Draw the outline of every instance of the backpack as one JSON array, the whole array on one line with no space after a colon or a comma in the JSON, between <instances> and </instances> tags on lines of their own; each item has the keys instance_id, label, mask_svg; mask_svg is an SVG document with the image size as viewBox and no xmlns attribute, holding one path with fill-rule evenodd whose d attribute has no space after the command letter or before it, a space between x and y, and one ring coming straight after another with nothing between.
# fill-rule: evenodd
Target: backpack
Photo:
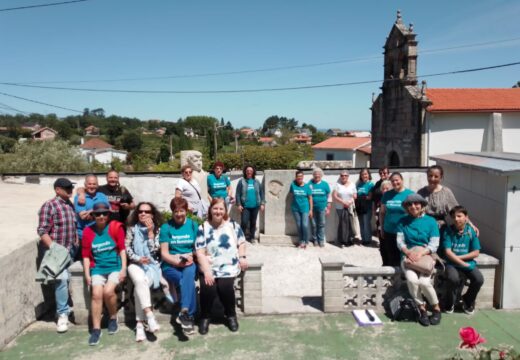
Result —
<instances>
[{"instance_id":1,"label":"backpack","mask_svg":"<svg viewBox=\"0 0 520 360\"><path fill-rule=\"evenodd\" d=\"M398 294L387 301L387 310L388 314L393 321L409 321L416 322L420 314L419 310L415 301L410 297L402 294Z\"/></svg>"}]
</instances>

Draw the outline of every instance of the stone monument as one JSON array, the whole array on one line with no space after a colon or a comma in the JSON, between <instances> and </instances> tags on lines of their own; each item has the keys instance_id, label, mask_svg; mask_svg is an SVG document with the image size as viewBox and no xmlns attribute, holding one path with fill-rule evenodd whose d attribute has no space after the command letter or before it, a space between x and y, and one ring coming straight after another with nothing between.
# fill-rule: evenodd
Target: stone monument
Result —
<instances>
[{"instance_id":1,"label":"stone monument","mask_svg":"<svg viewBox=\"0 0 520 360\"><path fill-rule=\"evenodd\" d=\"M202 164L202 153L198 151L194 150L188 150L184 151L181 151L180 159L181 161L181 167L188 164L192 167L193 172L192 177L199 183L201 190L201 194L202 199L208 201L207 181L207 177L208 173L203 170Z\"/></svg>"}]
</instances>

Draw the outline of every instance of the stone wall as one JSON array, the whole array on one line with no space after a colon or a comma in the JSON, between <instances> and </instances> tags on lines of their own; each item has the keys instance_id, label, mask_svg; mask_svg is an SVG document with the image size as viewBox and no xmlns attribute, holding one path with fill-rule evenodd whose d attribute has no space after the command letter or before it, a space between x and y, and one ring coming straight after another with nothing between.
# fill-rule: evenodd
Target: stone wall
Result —
<instances>
[{"instance_id":1,"label":"stone wall","mask_svg":"<svg viewBox=\"0 0 520 360\"><path fill-rule=\"evenodd\" d=\"M27 326L45 313L47 309L44 306L44 295L43 288L40 283L35 282L35 278L37 267L36 262L38 251L36 241L26 244L11 253L0 258L0 349L2 348L17 335ZM52 306L51 302L48 302L48 307Z\"/></svg>"},{"instance_id":2,"label":"stone wall","mask_svg":"<svg viewBox=\"0 0 520 360\"><path fill-rule=\"evenodd\" d=\"M332 258L321 258L322 274L322 303L324 312L342 312L357 309L370 309L383 310L383 305L385 298L405 286L400 269L388 266L376 267L356 267L346 266L342 259ZM484 278L484 283L477 297L476 304L478 308L487 308L498 307L497 303L493 301L495 290L495 277L499 263L497 259L482 253L476 260ZM442 272L438 272L434 281L436 291L442 304L446 292Z\"/></svg>"}]
</instances>

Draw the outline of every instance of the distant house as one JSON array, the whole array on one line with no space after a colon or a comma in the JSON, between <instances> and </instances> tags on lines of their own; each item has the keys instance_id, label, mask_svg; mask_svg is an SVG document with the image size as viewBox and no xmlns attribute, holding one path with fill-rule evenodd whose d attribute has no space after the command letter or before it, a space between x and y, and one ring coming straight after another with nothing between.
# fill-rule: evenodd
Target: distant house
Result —
<instances>
[{"instance_id":1,"label":"distant house","mask_svg":"<svg viewBox=\"0 0 520 360\"><path fill-rule=\"evenodd\" d=\"M310 137L312 137L312 133L310 129L306 128L300 128L298 131L298 133L302 135L306 135Z\"/></svg>"},{"instance_id":2,"label":"distant house","mask_svg":"<svg viewBox=\"0 0 520 360\"><path fill-rule=\"evenodd\" d=\"M326 131L326 135L330 137L337 136L341 136L346 132L338 128L331 128Z\"/></svg>"},{"instance_id":3,"label":"distant house","mask_svg":"<svg viewBox=\"0 0 520 360\"><path fill-rule=\"evenodd\" d=\"M247 127L239 130L240 134L242 134L244 138L248 139L255 138L258 136L257 130L251 128L247 128Z\"/></svg>"},{"instance_id":4,"label":"distant house","mask_svg":"<svg viewBox=\"0 0 520 360\"><path fill-rule=\"evenodd\" d=\"M33 131L31 134L32 139L35 140L54 140L57 134L58 134L56 130L46 127Z\"/></svg>"},{"instance_id":5,"label":"distant house","mask_svg":"<svg viewBox=\"0 0 520 360\"><path fill-rule=\"evenodd\" d=\"M124 162L127 158L127 152L125 151L113 149L113 146L98 138L93 138L80 145L81 153L86 157L89 162L91 162L95 160L103 164L110 164L114 159L118 159Z\"/></svg>"},{"instance_id":6,"label":"distant house","mask_svg":"<svg viewBox=\"0 0 520 360\"><path fill-rule=\"evenodd\" d=\"M191 128L184 128L184 135L190 138L194 138L195 137L195 133L193 129Z\"/></svg>"},{"instance_id":7,"label":"distant house","mask_svg":"<svg viewBox=\"0 0 520 360\"><path fill-rule=\"evenodd\" d=\"M164 136L166 132L167 129L165 127L162 127L155 129L155 134L159 136Z\"/></svg>"},{"instance_id":8,"label":"distant house","mask_svg":"<svg viewBox=\"0 0 520 360\"><path fill-rule=\"evenodd\" d=\"M296 134L296 135L292 137L290 141L294 143L301 144L311 145L312 143L312 136L306 134L300 133L301 134Z\"/></svg>"},{"instance_id":9,"label":"distant house","mask_svg":"<svg viewBox=\"0 0 520 360\"><path fill-rule=\"evenodd\" d=\"M21 129L25 130L29 130L29 131L33 132L40 129L42 127L38 124L32 123L25 123L21 125Z\"/></svg>"},{"instance_id":10,"label":"distant house","mask_svg":"<svg viewBox=\"0 0 520 360\"><path fill-rule=\"evenodd\" d=\"M274 136L275 137L280 138L283 134L281 130L277 128L276 129L272 128L274 129L269 129L266 131L266 135L270 136Z\"/></svg>"},{"instance_id":11,"label":"distant house","mask_svg":"<svg viewBox=\"0 0 520 360\"><path fill-rule=\"evenodd\" d=\"M95 125L90 125L84 129L85 131L85 135L88 136L99 136L100 134L100 130L99 128L94 126Z\"/></svg>"},{"instance_id":12,"label":"distant house","mask_svg":"<svg viewBox=\"0 0 520 360\"><path fill-rule=\"evenodd\" d=\"M347 131L345 135L345 136L360 137L371 137L371 132L369 131L354 130L352 131Z\"/></svg>"},{"instance_id":13,"label":"distant house","mask_svg":"<svg viewBox=\"0 0 520 360\"><path fill-rule=\"evenodd\" d=\"M260 137L258 141L264 146L273 146L277 145L276 140L272 137Z\"/></svg>"},{"instance_id":14,"label":"distant house","mask_svg":"<svg viewBox=\"0 0 520 360\"><path fill-rule=\"evenodd\" d=\"M371 137L332 137L313 146L312 146L315 160L325 160L329 161L346 160L352 161L353 167L366 167L370 165L371 145Z\"/></svg>"}]
</instances>

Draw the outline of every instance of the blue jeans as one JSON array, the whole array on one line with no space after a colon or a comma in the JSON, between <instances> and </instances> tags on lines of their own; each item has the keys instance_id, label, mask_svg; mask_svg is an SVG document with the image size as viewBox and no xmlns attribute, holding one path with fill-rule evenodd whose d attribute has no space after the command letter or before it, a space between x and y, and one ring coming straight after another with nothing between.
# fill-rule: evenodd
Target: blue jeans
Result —
<instances>
[{"instance_id":1,"label":"blue jeans","mask_svg":"<svg viewBox=\"0 0 520 360\"><path fill-rule=\"evenodd\" d=\"M293 211L293 215L296 223L297 231L298 229L299 243L302 244L307 244L309 240L309 213L305 212Z\"/></svg>"},{"instance_id":2,"label":"blue jeans","mask_svg":"<svg viewBox=\"0 0 520 360\"><path fill-rule=\"evenodd\" d=\"M363 244L370 244L372 240L371 221L372 215L371 208L367 213L363 214L358 214L358 216L362 241Z\"/></svg>"},{"instance_id":3,"label":"blue jeans","mask_svg":"<svg viewBox=\"0 0 520 360\"><path fill-rule=\"evenodd\" d=\"M313 209L312 228L313 231L312 236L312 241L319 244L324 244L325 238L325 229L326 209L322 210Z\"/></svg>"},{"instance_id":4,"label":"blue jeans","mask_svg":"<svg viewBox=\"0 0 520 360\"><path fill-rule=\"evenodd\" d=\"M244 207L241 214L241 227L244 234L247 234L246 230L249 229L249 236L245 239L249 240L253 240L255 238L256 226L257 219L260 207L248 208Z\"/></svg>"},{"instance_id":5,"label":"blue jeans","mask_svg":"<svg viewBox=\"0 0 520 360\"><path fill-rule=\"evenodd\" d=\"M64 314L68 315L70 311L68 303L69 299L69 287L68 287L70 275L68 269L66 269L56 278L55 287L55 291L56 311L58 316Z\"/></svg>"},{"instance_id":6,"label":"blue jeans","mask_svg":"<svg viewBox=\"0 0 520 360\"><path fill-rule=\"evenodd\" d=\"M177 267L168 266L162 270L164 278L170 283L173 283L176 287L180 287L181 295L180 304L182 309L187 308L189 315L193 316L196 311L196 294L195 283L196 265L192 263L190 266L177 268Z\"/></svg>"}]
</instances>

